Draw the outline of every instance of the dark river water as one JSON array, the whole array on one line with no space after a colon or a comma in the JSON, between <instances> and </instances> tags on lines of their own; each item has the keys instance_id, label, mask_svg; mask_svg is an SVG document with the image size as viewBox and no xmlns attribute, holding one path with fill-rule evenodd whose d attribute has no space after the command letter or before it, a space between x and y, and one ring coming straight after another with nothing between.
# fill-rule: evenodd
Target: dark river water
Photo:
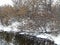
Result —
<instances>
[{"instance_id":1,"label":"dark river water","mask_svg":"<svg viewBox=\"0 0 60 45\"><path fill-rule=\"evenodd\" d=\"M53 42L55 41L48 40L50 39L38 38L35 36L23 34L15 33L15 34L11 32L10 33L6 32L0 32L0 45L57 45Z\"/></svg>"}]
</instances>

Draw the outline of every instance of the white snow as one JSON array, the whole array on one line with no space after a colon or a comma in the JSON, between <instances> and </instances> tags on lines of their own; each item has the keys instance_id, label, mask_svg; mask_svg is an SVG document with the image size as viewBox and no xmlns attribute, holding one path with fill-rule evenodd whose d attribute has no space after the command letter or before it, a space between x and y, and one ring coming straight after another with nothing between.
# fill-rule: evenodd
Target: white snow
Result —
<instances>
[{"instance_id":1,"label":"white snow","mask_svg":"<svg viewBox=\"0 0 60 45\"><path fill-rule=\"evenodd\" d=\"M13 6L13 4L12 0L0 0L0 6L9 5Z\"/></svg>"},{"instance_id":2,"label":"white snow","mask_svg":"<svg viewBox=\"0 0 60 45\"><path fill-rule=\"evenodd\" d=\"M4 26L0 23L0 31L6 31L9 32L12 31L12 32L18 32L20 30L17 28L18 26L23 25L22 23L24 22L18 22L17 21L12 23L11 25L8 25L8 26ZM45 34L44 32L43 34L36 35L36 37L40 38L41 37L41 38L46 38L46 39L49 39L55 42L56 44L60 45L60 35L57 36L54 36L50 34ZM29 34L25 32L23 32L19 34ZM31 33L32 36L32 33ZM24 23L24 24L26 24ZM29 32L29 31L28 31ZM37 32L36 32L37 33Z\"/></svg>"},{"instance_id":3,"label":"white snow","mask_svg":"<svg viewBox=\"0 0 60 45\"><path fill-rule=\"evenodd\" d=\"M38 35L35 36L39 38L44 38L49 39L53 41L53 40L50 34L43 34L45 33Z\"/></svg>"},{"instance_id":4,"label":"white snow","mask_svg":"<svg viewBox=\"0 0 60 45\"><path fill-rule=\"evenodd\" d=\"M53 37L52 37L56 44L60 45L60 35L57 36Z\"/></svg>"},{"instance_id":5,"label":"white snow","mask_svg":"<svg viewBox=\"0 0 60 45\"><path fill-rule=\"evenodd\" d=\"M9 43L9 45L15 45L13 43Z\"/></svg>"},{"instance_id":6,"label":"white snow","mask_svg":"<svg viewBox=\"0 0 60 45\"><path fill-rule=\"evenodd\" d=\"M13 31L15 32L20 31L16 28L18 27L20 23L19 22L16 22L12 23L13 24L6 26L2 26L4 25L0 24L0 31L6 31L8 32Z\"/></svg>"},{"instance_id":7,"label":"white snow","mask_svg":"<svg viewBox=\"0 0 60 45\"><path fill-rule=\"evenodd\" d=\"M53 43L57 43L55 44L60 45L60 35L56 36L49 34L39 34L41 35L36 35L36 37L40 38L44 38L49 39L53 41L55 42Z\"/></svg>"},{"instance_id":8,"label":"white snow","mask_svg":"<svg viewBox=\"0 0 60 45\"><path fill-rule=\"evenodd\" d=\"M25 34L23 31L22 33L18 33L21 34Z\"/></svg>"}]
</instances>

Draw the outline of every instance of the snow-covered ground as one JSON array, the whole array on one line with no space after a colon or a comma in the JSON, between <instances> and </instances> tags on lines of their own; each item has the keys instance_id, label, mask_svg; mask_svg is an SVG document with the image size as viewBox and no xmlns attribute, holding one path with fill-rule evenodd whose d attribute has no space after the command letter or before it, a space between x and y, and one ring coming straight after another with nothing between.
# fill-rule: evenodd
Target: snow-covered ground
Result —
<instances>
[{"instance_id":1,"label":"snow-covered ground","mask_svg":"<svg viewBox=\"0 0 60 45\"><path fill-rule=\"evenodd\" d=\"M20 23L16 22L12 23L12 24L8 26L3 26L0 22L0 31L5 31L9 32L12 31L17 32L19 30L17 28Z\"/></svg>"},{"instance_id":2,"label":"snow-covered ground","mask_svg":"<svg viewBox=\"0 0 60 45\"><path fill-rule=\"evenodd\" d=\"M19 25L22 25L22 22L16 22L18 21L14 22L10 25L6 26L3 26L0 22L0 31L3 31L12 32L10 31L15 32L21 31L17 28ZM36 34L34 33L35 36L39 38L42 37L40 38L45 38L49 39L53 41L57 44L60 45L60 35L56 36L49 34L44 34L46 33L40 34ZM25 34L25 32L21 32L23 33L19 33L21 34ZM24 21L23 23L25 24ZM32 35L31 32L30 34ZM26 34L28 34L27 32Z\"/></svg>"},{"instance_id":3,"label":"snow-covered ground","mask_svg":"<svg viewBox=\"0 0 60 45\"><path fill-rule=\"evenodd\" d=\"M49 39L53 41L58 45L60 45L60 34L57 36L56 36L49 34L41 34L39 35L35 36L39 38L41 38L39 37Z\"/></svg>"}]
</instances>

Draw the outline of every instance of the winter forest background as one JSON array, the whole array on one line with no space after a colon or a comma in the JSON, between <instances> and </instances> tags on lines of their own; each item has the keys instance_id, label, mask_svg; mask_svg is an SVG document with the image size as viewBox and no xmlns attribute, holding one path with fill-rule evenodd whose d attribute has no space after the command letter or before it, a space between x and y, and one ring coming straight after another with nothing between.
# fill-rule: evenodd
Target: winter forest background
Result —
<instances>
[{"instance_id":1,"label":"winter forest background","mask_svg":"<svg viewBox=\"0 0 60 45\"><path fill-rule=\"evenodd\" d=\"M33 35L38 37L42 37L45 38L45 36L51 38L49 39L53 38L51 39L55 41L55 43L58 43L56 44L60 45L60 38L59 40L60 36L60 0L55 0L57 1L51 0L12 0L13 4L11 5L6 5L0 6L0 33L3 32L1 35L3 35L6 33L4 32L12 33L13 31L14 34L18 32L21 34L26 34ZM11 39L5 39L7 38L6 35L4 36L5 38L3 39L9 40ZM14 45L12 43L8 43L7 45ZM14 44L17 45L21 45L19 44ZM8 40L7 42L9 42ZM3 45L5 45L4 43Z\"/></svg>"}]
</instances>

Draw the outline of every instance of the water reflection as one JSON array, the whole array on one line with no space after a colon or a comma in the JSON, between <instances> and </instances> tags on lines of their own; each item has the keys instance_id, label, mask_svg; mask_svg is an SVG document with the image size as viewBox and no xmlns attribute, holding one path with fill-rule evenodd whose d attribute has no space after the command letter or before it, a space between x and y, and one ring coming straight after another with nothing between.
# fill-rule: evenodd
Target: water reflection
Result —
<instances>
[{"instance_id":1,"label":"water reflection","mask_svg":"<svg viewBox=\"0 0 60 45\"><path fill-rule=\"evenodd\" d=\"M49 39L38 38L35 36L28 35L24 34L19 34L17 33L15 34L11 32L10 33L6 32L0 32L0 45L57 45L53 42L55 41L47 40Z\"/></svg>"}]
</instances>

